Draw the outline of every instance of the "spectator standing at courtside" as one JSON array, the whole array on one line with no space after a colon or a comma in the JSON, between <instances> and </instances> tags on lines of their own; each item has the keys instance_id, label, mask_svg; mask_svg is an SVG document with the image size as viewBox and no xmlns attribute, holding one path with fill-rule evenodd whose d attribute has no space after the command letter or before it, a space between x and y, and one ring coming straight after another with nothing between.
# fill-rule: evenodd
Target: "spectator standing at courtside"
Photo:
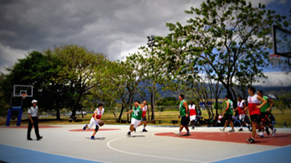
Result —
<instances>
[{"instance_id":1,"label":"spectator standing at courtside","mask_svg":"<svg viewBox=\"0 0 291 163\"><path fill-rule=\"evenodd\" d=\"M201 124L200 118L202 115L202 110L201 112L200 107L201 106L197 105L196 118L195 125L197 125L197 120L199 123L200 126Z\"/></svg>"},{"instance_id":2,"label":"spectator standing at courtside","mask_svg":"<svg viewBox=\"0 0 291 163\"><path fill-rule=\"evenodd\" d=\"M37 100L33 99L35 100L32 100L32 105L28 110L29 121L27 135L27 140L34 140L31 137L30 133L31 133L32 126L34 126L36 136L37 140L39 140L43 138L43 137L39 135L38 118L39 116L38 111Z\"/></svg>"}]
</instances>

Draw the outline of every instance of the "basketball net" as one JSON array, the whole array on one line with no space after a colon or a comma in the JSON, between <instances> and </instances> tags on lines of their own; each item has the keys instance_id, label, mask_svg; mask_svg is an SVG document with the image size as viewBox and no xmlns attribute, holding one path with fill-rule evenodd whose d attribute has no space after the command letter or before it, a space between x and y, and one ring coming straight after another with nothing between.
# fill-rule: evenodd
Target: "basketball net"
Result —
<instances>
[{"instance_id":1,"label":"basketball net","mask_svg":"<svg viewBox=\"0 0 291 163\"><path fill-rule=\"evenodd\" d=\"M28 94L23 93L25 94L22 94L22 98L25 99L27 95Z\"/></svg>"},{"instance_id":2,"label":"basketball net","mask_svg":"<svg viewBox=\"0 0 291 163\"><path fill-rule=\"evenodd\" d=\"M275 67L279 66L278 65L278 61L279 63L280 56L275 54L271 54L270 56L269 54L269 60L271 65Z\"/></svg>"}]
</instances>

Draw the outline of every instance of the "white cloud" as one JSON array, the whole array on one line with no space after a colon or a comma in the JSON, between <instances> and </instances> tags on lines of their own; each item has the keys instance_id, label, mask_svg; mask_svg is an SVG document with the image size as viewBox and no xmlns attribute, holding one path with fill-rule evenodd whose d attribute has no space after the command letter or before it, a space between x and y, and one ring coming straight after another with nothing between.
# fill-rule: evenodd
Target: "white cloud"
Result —
<instances>
[{"instance_id":1,"label":"white cloud","mask_svg":"<svg viewBox=\"0 0 291 163\"><path fill-rule=\"evenodd\" d=\"M0 43L0 72L4 73L8 73L7 72L6 68L12 68L12 67L18 59L25 58L25 54L28 54L28 51L13 49L8 46L6 46Z\"/></svg>"},{"instance_id":2,"label":"white cloud","mask_svg":"<svg viewBox=\"0 0 291 163\"><path fill-rule=\"evenodd\" d=\"M191 6L199 8L201 3L205 0L143 0L128 0L124 1L112 0L108 1L98 0L88 0L84 1L68 0L49 0L40 0L36 1L30 0L24 0L20 1L4 1L0 6L0 39L0 50L1 54L0 71L4 71L4 67L10 67L20 58L24 58L26 53L31 52L31 49L41 51L47 48L56 46L62 44L72 44L84 45L90 50L107 55L110 60L122 59L130 53L136 52L140 46L146 46L147 36L150 35L165 36L169 31L165 24L178 22L185 24L186 20L193 16L184 13L184 10L189 10ZM251 0L254 7L260 2L267 5L276 0Z\"/></svg>"},{"instance_id":3,"label":"white cloud","mask_svg":"<svg viewBox=\"0 0 291 163\"><path fill-rule=\"evenodd\" d=\"M289 74L287 74L281 71L275 71L273 72L265 72L264 74L268 77L267 79L263 78L256 78L259 82L254 83L254 85L258 85L266 87L271 86L283 86L283 87L287 86L291 86L291 75Z\"/></svg>"}]
</instances>

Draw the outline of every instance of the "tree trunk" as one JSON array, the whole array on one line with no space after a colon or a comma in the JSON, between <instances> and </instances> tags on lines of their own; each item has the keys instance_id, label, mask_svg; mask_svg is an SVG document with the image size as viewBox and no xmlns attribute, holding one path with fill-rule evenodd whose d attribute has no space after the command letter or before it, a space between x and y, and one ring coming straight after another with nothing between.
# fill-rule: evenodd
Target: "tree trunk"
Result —
<instances>
[{"instance_id":1,"label":"tree trunk","mask_svg":"<svg viewBox=\"0 0 291 163\"><path fill-rule=\"evenodd\" d=\"M74 107L73 105L72 113L70 118L75 118L77 109L78 109L79 105L83 92L81 92L78 97L76 102L75 103Z\"/></svg>"},{"instance_id":2,"label":"tree trunk","mask_svg":"<svg viewBox=\"0 0 291 163\"><path fill-rule=\"evenodd\" d=\"M154 120L155 119L154 112L154 107L153 94L151 94L151 109L152 113L151 116L151 120Z\"/></svg>"},{"instance_id":3,"label":"tree trunk","mask_svg":"<svg viewBox=\"0 0 291 163\"><path fill-rule=\"evenodd\" d=\"M122 103L122 106L121 111L119 117L117 121L118 122L120 123L121 121L121 117L123 113L123 111L125 107Z\"/></svg>"},{"instance_id":4,"label":"tree trunk","mask_svg":"<svg viewBox=\"0 0 291 163\"><path fill-rule=\"evenodd\" d=\"M56 112L56 120L61 120L60 115L60 109L57 109Z\"/></svg>"},{"instance_id":5,"label":"tree trunk","mask_svg":"<svg viewBox=\"0 0 291 163\"><path fill-rule=\"evenodd\" d=\"M216 98L215 101L215 105L216 115L218 115L218 98Z\"/></svg>"}]
</instances>

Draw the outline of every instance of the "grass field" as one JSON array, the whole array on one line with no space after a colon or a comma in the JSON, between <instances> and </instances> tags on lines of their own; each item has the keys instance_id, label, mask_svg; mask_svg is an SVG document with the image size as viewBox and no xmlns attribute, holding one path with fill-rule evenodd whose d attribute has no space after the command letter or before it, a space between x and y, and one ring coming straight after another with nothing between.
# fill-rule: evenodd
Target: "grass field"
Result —
<instances>
[{"instance_id":1,"label":"grass field","mask_svg":"<svg viewBox=\"0 0 291 163\"><path fill-rule=\"evenodd\" d=\"M61 116L61 120L56 120L56 118L54 117L44 117L40 118L40 124L43 125L47 125L68 124L84 124L89 123L90 120L92 116L92 114L86 114L83 119L81 115L77 116L77 119L83 120L79 122L69 122L69 116ZM155 118L156 120L160 120L162 122L161 124L157 123L154 125L166 125L177 126L180 124L172 124L172 120L179 120L178 116L180 112L176 111L165 111L159 112L155 112ZM276 118L276 127L283 127L283 123L286 122L289 128L290 126L291 128L291 109L284 109L283 112L279 110L273 110L273 112L272 112ZM111 112L105 112L102 118L105 122L107 124L130 124L125 122L123 123L117 123L115 119L114 114ZM5 125L6 121L6 118L2 117L0 119L0 125ZM27 124L28 120L25 116L22 120L22 125ZM202 116L208 119L208 115L205 110L202 111ZM9 125L16 125L16 120L12 120ZM123 115L121 119L123 120L127 120L127 115ZM153 123L149 123L150 126Z\"/></svg>"}]
</instances>

